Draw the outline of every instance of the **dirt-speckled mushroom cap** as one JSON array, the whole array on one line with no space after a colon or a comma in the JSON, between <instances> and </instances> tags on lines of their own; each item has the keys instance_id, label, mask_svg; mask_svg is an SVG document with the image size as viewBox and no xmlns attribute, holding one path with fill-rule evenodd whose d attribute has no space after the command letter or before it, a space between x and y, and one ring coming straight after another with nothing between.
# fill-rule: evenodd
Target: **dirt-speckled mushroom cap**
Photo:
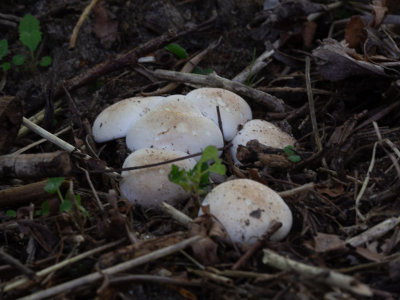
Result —
<instances>
[{"instance_id":1,"label":"dirt-speckled mushroom cap","mask_svg":"<svg viewBox=\"0 0 400 300\"><path fill-rule=\"evenodd\" d=\"M121 193L131 203L140 205L145 208L156 207L163 201L170 203L171 205L175 205L189 196L180 186L169 181L168 176L172 163L168 163L159 166L129 171L122 171L123 178L120 184ZM186 152L174 151L167 149L154 149L144 148L134 152L127 157L123 165L124 168L146 165L170 160L186 156ZM189 159L181 160L173 163L181 168L188 169L192 169L197 162L191 158Z\"/></svg>"},{"instance_id":2,"label":"dirt-speckled mushroom cap","mask_svg":"<svg viewBox=\"0 0 400 300\"><path fill-rule=\"evenodd\" d=\"M247 122L244 126L237 134L232 141L232 145L230 149L233 159L236 164L240 164L236 157L236 152L239 144L245 146L248 141L256 139L262 144L270 147L283 149L285 147L289 145L294 146L296 140L291 136L273 124L269 122L262 120L255 119Z\"/></svg>"},{"instance_id":3,"label":"dirt-speckled mushroom cap","mask_svg":"<svg viewBox=\"0 0 400 300\"><path fill-rule=\"evenodd\" d=\"M99 143L108 141L114 139L125 137L128 130L134 122L148 112L161 101L165 98L163 97L153 96L155 97L136 97L125 99L115 103L104 110L98 115L94 122L92 131L95 141Z\"/></svg>"},{"instance_id":4,"label":"dirt-speckled mushroom cap","mask_svg":"<svg viewBox=\"0 0 400 300\"><path fill-rule=\"evenodd\" d=\"M292 214L289 208L280 196L274 191L268 187L255 181L247 179L235 179L221 184L214 188L205 198L202 205L209 205L209 211L213 215L220 221L227 231L232 241L242 244L251 244L256 242L267 230L271 221L275 220L282 223L282 227L272 235L271 240L276 241L282 240L290 231L292 224Z\"/></svg>"},{"instance_id":5,"label":"dirt-speckled mushroom cap","mask_svg":"<svg viewBox=\"0 0 400 300\"><path fill-rule=\"evenodd\" d=\"M252 119L252 114L251 109L247 102L243 98L236 94L227 90L219 88L199 88L187 93L186 98L194 103L200 110L203 115L209 118L218 125L218 116L216 106L219 106L225 141L230 141L238 131L238 127L243 124Z\"/></svg>"},{"instance_id":6,"label":"dirt-speckled mushroom cap","mask_svg":"<svg viewBox=\"0 0 400 300\"><path fill-rule=\"evenodd\" d=\"M186 113L191 113L195 114L202 115L202 114L198 107L193 103L187 99L185 95L175 94L177 95L173 95L166 97L156 106L152 109L155 110L163 110L179 112Z\"/></svg>"},{"instance_id":7,"label":"dirt-speckled mushroom cap","mask_svg":"<svg viewBox=\"0 0 400 300\"><path fill-rule=\"evenodd\" d=\"M152 110L140 119L129 129L126 140L127 146L132 151L143 148L162 148L180 151L190 154L198 153L204 150L205 146L212 145L218 147L224 147L222 134L217 125L207 118L201 115L171 111L161 110Z\"/></svg>"}]
</instances>

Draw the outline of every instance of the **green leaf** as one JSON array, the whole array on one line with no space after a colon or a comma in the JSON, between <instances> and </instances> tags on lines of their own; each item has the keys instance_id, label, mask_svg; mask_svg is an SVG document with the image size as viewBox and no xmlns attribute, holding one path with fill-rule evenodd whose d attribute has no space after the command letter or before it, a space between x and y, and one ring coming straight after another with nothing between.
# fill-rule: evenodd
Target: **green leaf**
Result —
<instances>
[{"instance_id":1,"label":"green leaf","mask_svg":"<svg viewBox=\"0 0 400 300\"><path fill-rule=\"evenodd\" d=\"M203 152L201 158L200 157L199 163L202 162L207 162L210 160L218 161L219 160L218 153L218 149L214 146L210 146L212 145L208 146L203 150Z\"/></svg>"},{"instance_id":2,"label":"green leaf","mask_svg":"<svg viewBox=\"0 0 400 300\"><path fill-rule=\"evenodd\" d=\"M62 212L67 212L71 211L73 206L72 207L72 202L69 200L64 200L60 205L59 209L61 213Z\"/></svg>"},{"instance_id":3,"label":"green leaf","mask_svg":"<svg viewBox=\"0 0 400 300\"><path fill-rule=\"evenodd\" d=\"M45 56L41 58L40 63L39 61L40 66L45 67L49 66L52 62L52 58L49 56Z\"/></svg>"},{"instance_id":4,"label":"green leaf","mask_svg":"<svg viewBox=\"0 0 400 300\"><path fill-rule=\"evenodd\" d=\"M46 183L44 188L46 192L51 193L49 194L54 194L60 187L65 179L65 177L52 177L54 178L49 178Z\"/></svg>"},{"instance_id":5,"label":"green leaf","mask_svg":"<svg viewBox=\"0 0 400 300\"><path fill-rule=\"evenodd\" d=\"M188 55L185 49L183 48L178 44L174 43L170 43L164 48L173 54L177 57L181 59L185 59L189 56Z\"/></svg>"},{"instance_id":6,"label":"green leaf","mask_svg":"<svg viewBox=\"0 0 400 300\"><path fill-rule=\"evenodd\" d=\"M87 211L81 204L81 197L78 193L76 196L75 194L75 199L78 205L78 209L81 211L84 216L88 217L89 215Z\"/></svg>"},{"instance_id":7,"label":"green leaf","mask_svg":"<svg viewBox=\"0 0 400 300\"><path fill-rule=\"evenodd\" d=\"M20 40L23 44L29 48L32 53L35 51L41 40L40 24L38 19L30 14L26 14L21 21L19 25L19 28Z\"/></svg>"},{"instance_id":8,"label":"green leaf","mask_svg":"<svg viewBox=\"0 0 400 300\"><path fill-rule=\"evenodd\" d=\"M294 147L290 145L288 146L287 146L283 148L284 152L287 156L290 156L295 154Z\"/></svg>"},{"instance_id":9,"label":"green leaf","mask_svg":"<svg viewBox=\"0 0 400 300\"><path fill-rule=\"evenodd\" d=\"M22 54L18 54L12 57L12 61L16 66L20 66L20 65L24 64L25 60L25 58Z\"/></svg>"},{"instance_id":10,"label":"green leaf","mask_svg":"<svg viewBox=\"0 0 400 300\"><path fill-rule=\"evenodd\" d=\"M190 181L187 176L186 170L182 169L181 169L176 165L173 164L171 167L171 170L168 176L168 179L172 182L181 186L185 189L183 190L190 192L191 190L191 186Z\"/></svg>"},{"instance_id":11,"label":"green leaf","mask_svg":"<svg viewBox=\"0 0 400 300\"><path fill-rule=\"evenodd\" d=\"M0 65L1 67L4 72L8 71L11 67L11 64L8 62L6 62Z\"/></svg>"},{"instance_id":12,"label":"green leaf","mask_svg":"<svg viewBox=\"0 0 400 300\"><path fill-rule=\"evenodd\" d=\"M8 41L6 39L2 39L1 41L0 39L0 61L8 52Z\"/></svg>"},{"instance_id":13,"label":"green leaf","mask_svg":"<svg viewBox=\"0 0 400 300\"><path fill-rule=\"evenodd\" d=\"M47 200L45 201L41 204L41 215L44 216L48 215L50 212L49 203Z\"/></svg>"},{"instance_id":14,"label":"green leaf","mask_svg":"<svg viewBox=\"0 0 400 300\"><path fill-rule=\"evenodd\" d=\"M224 165L220 163L216 163L212 165L209 168L209 170L210 172L222 175L225 175L226 171L226 169L225 165Z\"/></svg>"},{"instance_id":15,"label":"green leaf","mask_svg":"<svg viewBox=\"0 0 400 300\"><path fill-rule=\"evenodd\" d=\"M287 158L292 162L299 162L301 161L301 157L298 155L291 155Z\"/></svg>"},{"instance_id":16,"label":"green leaf","mask_svg":"<svg viewBox=\"0 0 400 300\"><path fill-rule=\"evenodd\" d=\"M17 216L17 212L14 210L7 210L6 213L7 216L12 217L16 217Z\"/></svg>"}]
</instances>

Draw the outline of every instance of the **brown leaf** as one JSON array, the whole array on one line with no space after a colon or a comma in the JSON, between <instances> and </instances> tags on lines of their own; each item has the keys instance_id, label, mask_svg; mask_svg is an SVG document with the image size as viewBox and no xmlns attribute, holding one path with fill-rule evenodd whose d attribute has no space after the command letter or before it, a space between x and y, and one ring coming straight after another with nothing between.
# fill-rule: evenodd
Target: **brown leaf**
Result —
<instances>
[{"instance_id":1,"label":"brown leaf","mask_svg":"<svg viewBox=\"0 0 400 300\"><path fill-rule=\"evenodd\" d=\"M317 27L317 23L308 21L310 22L306 22L303 24L302 33L302 37L304 45L304 46L309 47L311 47L312 43L312 42L314 39Z\"/></svg>"},{"instance_id":2,"label":"brown leaf","mask_svg":"<svg viewBox=\"0 0 400 300\"><path fill-rule=\"evenodd\" d=\"M339 236L331 234L319 233L318 231L317 236L314 237L315 251L320 253L329 252L327 251L341 250L345 249L345 242L339 238Z\"/></svg>"},{"instance_id":3,"label":"brown leaf","mask_svg":"<svg viewBox=\"0 0 400 300\"><path fill-rule=\"evenodd\" d=\"M314 56L322 60L319 64L319 71L326 79L334 81L346 79L351 76L387 76L383 67L377 64L375 64L362 60L362 57L353 49L348 48L337 41L333 39L325 39L322 45L313 51Z\"/></svg>"},{"instance_id":4,"label":"brown leaf","mask_svg":"<svg viewBox=\"0 0 400 300\"><path fill-rule=\"evenodd\" d=\"M100 1L100 3L94 7L94 16L93 31L95 35L100 41L103 46L107 49L109 49L118 37L118 22L110 19L108 15L107 10L102 6Z\"/></svg>"},{"instance_id":5,"label":"brown leaf","mask_svg":"<svg viewBox=\"0 0 400 300\"><path fill-rule=\"evenodd\" d=\"M383 257L382 255L370 249L359 247L357 247L356 250L357 253L368 260L376 262L378 262L382 261Z\"/></svg>"},{"instance_id":6,"label":"brown leaf","mask_svg":"<svg viewBox=\"0 0 400 300\"><path fill-rule=\"evenodd\" d=\"M334 185L336 186L330 187L321 185L317 187L317 189L319 193L327 195L333 198L343 195L344 191L344 186L341 184L338 183Z\"/></svg>"},{"instance_id":7,"label":"brown leaf","mask_svg":"<svg viewBox=\"0 0 400 300\"><path fill-rule=\"evenodd\" d=\"M189 228L189 236L201 235L205 238L192 245L192 250L194 255L202 264L207 265L213 265L218 263L219 259L217 253L218 244L209 237L219 237L224 238L226 237L226 233L220 224L214 221L211 215L203 215L195 219L191 224Z\"/></svg>"},{"instance_id":8,"label":"brown leaf","mask_svg":"<svg viewBox=\"0 0 400 300\"><path fill-rule=\"evenodd\" d=\"M363 44L366 39L367 35L364 30L365 25L360 16L356 15L357 16L352 16L349 22L346 26L345 31L345 39L348 44L349 48L355 48Z\"/></svg>"}]
</instances>

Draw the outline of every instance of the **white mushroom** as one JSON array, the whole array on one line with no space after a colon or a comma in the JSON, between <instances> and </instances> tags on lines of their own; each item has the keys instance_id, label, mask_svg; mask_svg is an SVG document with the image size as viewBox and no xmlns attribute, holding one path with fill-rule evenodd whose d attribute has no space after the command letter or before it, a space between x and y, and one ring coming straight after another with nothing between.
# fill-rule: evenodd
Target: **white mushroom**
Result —
<instances>
[{"instance_id":1,"label":"white mushroom","mask_svg":"<svg viewBox=\"0 0 400 300\"><path fill-rule=\"evenodd\" d=\"M289 145L293 146L296 141L293 137L283 131L272 123L262 120L255 119L246 123L243 128L239 131L232 141L231 151L232 157L236 164L240 164L236 156L238 145L246 145L248 141L255 139L259 141L260 143L270 147L283 149L285 147Z\"/></svg>"},{"instance_id":2,"label":"white mushroom","mask_svg":"<svg viewBox=\"0 0 400 300\"><path fill-rule=\"evenodd\" d=\"M176 95L172 95L165 98L165 99L158 103L159 104L153 108L156 110L162 110L179 112L184 113L191 113L195 114L202 115L202 114L199 108L193 103L186 98L186 96L177 94Z\"/></svg>"},{"instance_id":3,"label":"white mushroom","mask_svg":"<svg viewBox=\"0 0 400 300\"><path fill-rule=\"evenodd\" d=\"M247 179L236 179L220 184L209 193L204 200L202 206L208 205L210 213L216 217L224 226L233 242L249 244L255 243L267 230L272 219L282 223L282 227L277 230L271 237L271 240L276 241L282 240L290 231L292 224L292 214L289 208L280 196L274 191L268 187L255 181Z\"/></svg>"},{"instance_id":4,"label":"white mushroom","mask_svg":"<svg viewBox=\"0 0 400 300\"><path fill-rule=\"evenodd\" d=\"M207 118L203 117L202 115L163 110L154 109L135 122L128 132L126 139L127 146L132 151L143 148L162 148L180 151L190 154L199 153L208 145L213 145L217 147L224 147L222 134L217 125Z\"/></svg>"},{"instance_id":5,"label":"white mushroom","mask_svg":"<svg viewBox=\"0 0 400 300\"><path fill-rule=\"evenodd\" d=\"M229 141L234 137L238 130L239 125L243 125L247 121L252 119L252 113L250 107L244 99L234 93L224 89L218 88L199 88L187 93L186 98L194 103L199 108L203 115L211 119L214 123L218 125L218 116L216 107L219 106L220 113L225 140Z\"/></svg>"},{"instance_id":6,"label":"white mushroom","mask_svg":"<svg viewBox=\"0 0 400 300\"><path fill-rule=\"evenodd\" d=\"M169 181L168 176L172 163L169 163L158 166L122 172L122 179L120 186L122 195L133 204L138 204L145 208L156 207L163 201L175 205L189 196L180 186ZM133 167L162 162L186 156L187 154L182 152L165 149L154 149L144 148L134 152L127 157L123 165L123 168ZM195 159L189 159L181 160L173 163L181 168L192 169L196 163Z\"/></svg>"},{"instance_id":7,"label":"white mushroom","mask_svg":"<svg viewBox=\"0 0 400 300\"><path fill-rule=\"evenodd\" d=\"M164 97L153 96L155 97L135 97L122 100L108 107L98 115L94 122L92 131L95 141L99 143L108 141L114 139L125 137L129 128L130 128L132 124L158 104Z\"/></svg>"}]
</instances>

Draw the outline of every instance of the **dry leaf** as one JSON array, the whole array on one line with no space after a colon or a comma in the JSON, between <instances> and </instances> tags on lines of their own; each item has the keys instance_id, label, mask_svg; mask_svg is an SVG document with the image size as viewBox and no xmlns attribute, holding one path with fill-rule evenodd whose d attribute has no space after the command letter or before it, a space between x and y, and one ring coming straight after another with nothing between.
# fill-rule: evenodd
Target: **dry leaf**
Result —
<instances>
[{"instance_id":1,"label":"dry leaf","mask_svg":"<svg viewBox=\"0 0 400 300\"><path fill-rule=\"evenodd\" d=\"M327 251L341 250L345 249L345 242L339 238L339 236L331 234L319 233L319 231L315 237L314 236L315 251L320 253L329 252Z\"/></svg>"},{"instance_id":2,"label":"dry leaf","mask_svg":"<svg viewBox=\"0 0 400 300\"><path fill-rule=\"evenodd\" d=\"M94 14L93 31L95 35L100 41L103 46L107 49L109 49L118 37L118 22L110 19L105 8L101 5L101 1L99 4L95 6L94 10Z\"/></svg>"},{"instance_id":3,"label":"dry leaf","mask_svg":"<svg viewBox=\"0 0 400 300\"><path fill-rule=\"evenodd\" d=\"M365 25L360 16L352 16L349 22L346 26L345 33L345 39L348 44L349 48L355 48L362 45L366 39L367 35L364 30Z\"/></svg>"},{"instance_id":4,"label":"dry leaf","mask_svg":"<svg viewBox=\"0 0 400 300\"><path fill-rule=\"evenodd\" d=\"M386 6L386 0L374 0L372 4L374 18L371 24L371 28L372 27L378 28L383 21L385 17L388 10L388 9Z\"/></svg>"},{"instance_id":5,"label":"dry leaf","mask_svg":"<svg viewBox=\"0 0 400 300\"><path fill-rule=\"evenodd\" d=\"M322 60L319 64L319 71L323 77L324 77L328 80L334 81L346 79L351 76L387 76L385 70L382 66L361 60L362 58L356 53L354 49L351 49L333 39L325 39L322 45L313 51L313 56L314 56Z\"/></svg>"}]
</instances>

